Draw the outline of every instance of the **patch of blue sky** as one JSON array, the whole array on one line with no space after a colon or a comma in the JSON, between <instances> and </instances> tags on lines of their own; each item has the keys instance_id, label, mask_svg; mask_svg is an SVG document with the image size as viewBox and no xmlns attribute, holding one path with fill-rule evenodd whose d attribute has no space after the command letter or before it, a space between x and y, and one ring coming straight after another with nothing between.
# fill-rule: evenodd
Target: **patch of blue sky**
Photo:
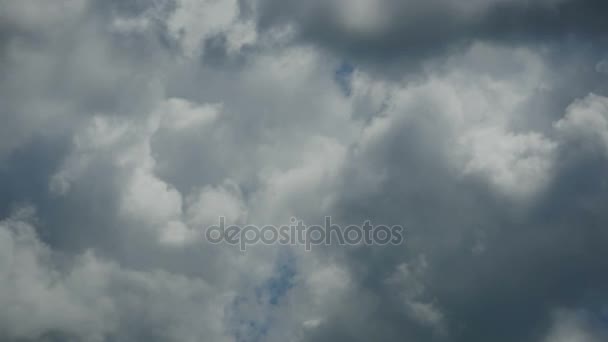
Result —
<instances>
[{"instance_id":1,"label":"patch of blue sky","mask_svg":"<svg viewBox=\"0 0 608 342\"><path fill-rule=\"evenodd\" d=\"M345 96L350 96L352 91L352 76L354 72L355 68L353 65L345 61L343 61L338 67L335 71L334 76L334 80L335 80Z\"/></svg>"},{"instance_id":2,"label":"patch of blue sky","mask_svg":"<svg viewBox=\"0 0 608 342\"><path fill-rule=\"evenodd\" d=\"M295 284L295 278L297 274L295 258L292 251L285 249L280 252L275 265L273 273L269 278L260 285L247 293L237 296L228 310L228 316L231 321L232 332L236 341L247 342L254 342L263 341L272 327L276 310L280 307L282 301Z\"/></svg>"}]
</instances>

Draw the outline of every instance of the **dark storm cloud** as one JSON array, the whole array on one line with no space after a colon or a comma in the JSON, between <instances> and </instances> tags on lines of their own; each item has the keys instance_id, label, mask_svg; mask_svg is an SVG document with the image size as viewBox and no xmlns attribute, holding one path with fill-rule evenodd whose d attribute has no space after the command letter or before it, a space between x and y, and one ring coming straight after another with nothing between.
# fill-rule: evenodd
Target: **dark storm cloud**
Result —
<instances>
[{"instance_id":1,"label":"dark storm cloud","mask_svg":"<svg viewBox=\"0 0 608 342\"><path fill-rule=\"evenodd\" d=\"M572 39L605 46L606 42L605 34L608 29L605 16L608 11L608 5L603 0L509 1L411 1L386 0L382 1L285 1L263 0L260 4L259 22L262 29L271 29L277 25L293 25L300 40L325 47L341 55L374 65L390 62L399 64L412 63L416 66L426 58L442 56L478 40L502 42L509 44L544 44L558 40Z\"/></svg>"},{"instance_id":2,"label":"dark storm cloud","mask_svg":"<svg viewBox=\"0 0 608 342\"><path fill-rule=\"evenodd\" d=\"M556 173L548 186L531 206L522 211L518 202L499 194L478 178L461 177L447 162L454 148L448 122L429 104L409 110L419 111L413 119L394 122L369 154L353 161L353 167L347 174L342 198L336 210L342 219L356 221L364 218L405 223L408 230L406 247L392 249L368 247L340 255L349 267L358 287L344 306L332 313L331 318L308 336L309 341L392 340L402 338L417 341L563 341L573 337L546 337L554 323L554 313L561 309L588 309L593 320L601 320L608 283L605 273L608 238L604 227L608 218L600 207L606 200L606 157L603 144L586 148L592 133L581 133L580 140L564 142L557 153ZM413 319L407 308L411 305L389 281L404 263L409 266L408 277L401 285L404 292L418 280L424 290L408 299L431 305L441 313L442 323L439 327ZM387 177L372 191L356 192L368 173L384 173ZM534 113L538 115L561 117L576 110L574 106L558 115L550 112ZM605 328L600 327L582 340L595 341ZM419 255L424 255L425 269L418 274L413 270L419 262ZM604 117L608 108L600 106ZM547 106L541 110L550 111L555 107Z\"/></svg>"},{"instance_id":3,"label":"dark storm cloud","mask_svg":"<svg viewBox=\"0 0 608 342\"><path fill-rule=\"evenodd\" d=\"M603 228L608 218L596 204L603 203L608 192L599 185L605 183L606 160L565 165L535 209L525 213L510 213L513 204L492 194L481 184L460 181L440 164L428 163L428 152L421 156L412 148L413 130L422 130L419 126L403 129L403 135L392 140L383 148L385 160L376 163L389 168L391 175L378 192L344 202L343 215L354 221L360 218L393 222L407 222L408 237L406 246L388 249L371 247L348 253L343 258L350 269L357 287L343 306L337 309L326 323L308 337L309 341L354 341L407 339L415 341L543 341L552 323L554 310L589 308L597 318L606 302L605 294L608 289L608 279L603 271L606 267L608 236ZM431 303L440 311L449 334L443 335L437 327L414 319L398 289L386 282L402 263L415 264L418 254L424 255L428 268L419 276L425 292L416 298L423 303ZM406 290L416 278L412 278L401 284ZM475 248L479 240L483 241L483 249L476 253ZM400 156L404 163L397 162L394 156Z\"/></svg>"}]
</instances>

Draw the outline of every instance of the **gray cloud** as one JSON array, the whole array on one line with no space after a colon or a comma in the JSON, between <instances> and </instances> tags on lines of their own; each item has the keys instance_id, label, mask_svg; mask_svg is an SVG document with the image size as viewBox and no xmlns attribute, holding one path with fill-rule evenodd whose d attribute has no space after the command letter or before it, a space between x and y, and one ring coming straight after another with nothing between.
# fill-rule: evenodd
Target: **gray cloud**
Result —
<instances>
[{"instance_id":1,"label":"gray cloud","mask_svg":"<svg viewBox=\"0 0 608 342\"><path fill-rule=\"evenodd\" d=\"M0 118L0 340L14 341L362 341L367 340L452 341L596 342L605 339L606 330L605 222L608 110L605 65L606 4L592 0L503 1L317 1L231 0L117 1L63 0L50 4L43 0L0 1L5 10L0 16ZM220 215L237 224L285 224L293 216L314 225L329 215L338 224L398 224L407 227L405 246L320 247L309 253L298 247L255 246L243 253L229 246L206 244L201 228L216 223Z\"/></svg>"},{"instance_id":2,"label":"gray cloud","mask_svg":"<svg viewBox=\"0 0 608 342\"><path fill-rule=\"evenodd\" d=\"M414 63L414 69L424 63L426 59L443 56L479 40L499 42L516 45L525 44L542 45L571 39L605 45L604 33L607 29L603 16L607 9L605 2L593 0L508 1L504 0L456 2L438 0L434 1L322 1L305 2L268 0L258 2L260 28L272 30L277 24L295 28L295 34L301 41L316 44L335 51L341 56L372 65L400 65L395 70Z\"/></svg>"}]
</instances>

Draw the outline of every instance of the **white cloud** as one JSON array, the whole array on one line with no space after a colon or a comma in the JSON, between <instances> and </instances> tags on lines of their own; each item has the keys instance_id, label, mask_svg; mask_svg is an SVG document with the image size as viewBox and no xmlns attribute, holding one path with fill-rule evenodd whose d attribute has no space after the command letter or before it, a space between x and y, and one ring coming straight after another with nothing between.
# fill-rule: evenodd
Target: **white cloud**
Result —
<instances>
[{"instance_id":1,"label":"white cloud","mask_svg":"<svg viewBox=\"0 0 608 342\"><path fill-rule=\"evenodd\" d=\"M254 40L255 35L247 31L254 29L249 26L240 26L233 29L233 25L239 14L239 8L237 0L206 0L202 1L192 0L181 0L177 2L177 9L169 18L167 22L169 30L173 36L181 42L184 52L187 56L192 57L202 53L204 39L209 38L216 34L230 32L229 38L231 38L230 46L234 49L247 42Z\"/></svg>"},{"instance_id":2,"label":"white cloud","mask_svg":"<svg viewBox=\"0 0 608 342\"><path fill-rule=\"evenodd\" d=\"M141 319L135 324L162 327L156 334L172 340L191 341L203 335L218 341L231 341L230 337L226 335L222 320L223 308L232 300L229 289L212 287L201 279L190 278L161 271L146 272L123 269L114 263L103 260L88 252L77 257L67 269L55 267L54 261L58 259L54 252L39 240L31 224L32 214L15 216L0 222L0 252L2 256L0 264L0 281L3 285L0 295L0 305L4 308L0 314L0 324L4 337L38 339L50 331L58 331L81 340L94 341L105 341L109 335L121 332L125 337L138 335L137 327L129 324L135 316Z\"/></svg>"},{"instance_id":3,"label":"white cloud","mask_svg":"<svg viewBox=\"0 0 608 342\"><path fill-rule=\"evenodd\" d=\"M581 312L563 310L556 312L553 316L553 324L548 334L542 342L596 342L603 341L607 337L606 332L593 327L588 320L588 314Z\"/></svg>"},{"instance_id":4,"label":"white cloud","mask_svg":"<svg viewBox=\"0 0 608 342\"><path fill-rule=\"evenodd\" d=\"M460 139L461 146L468 150L469 158L464 167L464 174L479 174L489 178L490 182L501 191L519 196L527 197L543 188L549 181L555 157L557 144L538 133L519 134L509 133L500 128L494 127L482 127L469 132Z\"/></svg>"},{"instance_id":5,"label":"white cloud","mask_svg":"<svg viewBox=\"0 0 608 342\"><path fill-rule=\"evenodd\" d=\"M590 94L584 98L577 100L568 107L566 111L565 117L556 122L554 126L560 136L566 143L579 145L584 150L588 152L598 151L605 154L608 154L608 98L594 94Z\"/></svg>"}]
</instances>

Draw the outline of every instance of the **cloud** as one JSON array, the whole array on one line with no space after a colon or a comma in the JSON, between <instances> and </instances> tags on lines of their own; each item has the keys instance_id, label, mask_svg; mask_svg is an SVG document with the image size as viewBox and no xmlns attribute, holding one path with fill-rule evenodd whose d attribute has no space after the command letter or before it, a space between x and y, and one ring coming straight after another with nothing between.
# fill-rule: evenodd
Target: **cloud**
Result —
<instances>
[{"instance_id":1,"label":"cloud","mask_svg":"<svg viewBox=\"0 0 608 342\"><path fill-rule=\"evenodd\" d=\"M55 341L332 341L405 340L418 342L449 341L595 342L605 339L606 241L608 92L603 71L606 5L598 0L493 1L299 1L251 0L60 1L52 5L36 0L5 3L0 19L0 95L2 122L0 129L0 321L0 340ZM313 225L330 216L335 224L396 224L406 226L406 243L400 246L319 246L308 253L300 246L252 246L244 253L233 247L204 242L204 228L218 222L220 216L235 224L280 225L295 217Z\"/></svg>"},{"instance_id":2,"label":"cloud","mask_svg":"<svg viewBox=\"0 0 608 342\"><path fill-rule=\"evenodd\" d=\"M605 3L593 0L554 0L529 2L516 0L507 1L501 0L456 2L439 0L433 1L421 1L415 0L403 1L385 0L381 1L361 0L346 2L340 0L307 2L263 0L257 2L259 22L261 28L272 28L278 25L293 27L302 41L319 45L351 59L372 64L396 63L402 66L404 61L419 66L426 59L444 55L478 40L511 44L550 43L556 40L562 40L572 35L585 39L597 40L606 29L600 14L606 11Z\"/></svg>"},{"instance_id":3,"label":"cloud","mask_svg":"<svg viewBox=\"0 0 608 342\"><path fill-rule=\"evenodd\" d=\"M78 256L67 265L57 266L54 261L60 257L39 240L32 225L27 220L31 219L31 209L26 208L1 223L0 230L3 256L0 277L4 285L0 300L3 304L2 323L3 338L14 339L38 339L51 338L102 341L108 338L166 340L190 340L203 333L219 341L230 340L223 330L221 321L223 306L230 301L230 292L221 295L209 284L202 280L169 273L161 270L146 272L123 269L115 263L100 259L90 251ZM137 316L143 319L133 320Z\"/></svg>"},{"instance_id":4,"label":"cloud","mask_svg":"<svg viewBox=\"0 0 608 342\"><path fill-rule=\"evenodd\" d=\"M572 341L591 342L600 340L605 337L605 330L594 326L589 320L589 315L584 312L572 312L563 310L555 313L554 322L551 331L545 340L549 342Z\"/></svg>"},{"instance_id":5,"label":"cloud","mask_svg":"<svg viewBox=\"0 0 608 342\"><path fill-rule=\"evenodd\" d=\"M555 127L562 136L572 144L580 145L581 149L586 150L590 153L596 152L605 153L605 149L608 143L608 123L607 119L608 111L608 98L596 95L592 93L586 97L575 102L568 107L565 117L555 123Z\"/></svg>"}]
</instances>

